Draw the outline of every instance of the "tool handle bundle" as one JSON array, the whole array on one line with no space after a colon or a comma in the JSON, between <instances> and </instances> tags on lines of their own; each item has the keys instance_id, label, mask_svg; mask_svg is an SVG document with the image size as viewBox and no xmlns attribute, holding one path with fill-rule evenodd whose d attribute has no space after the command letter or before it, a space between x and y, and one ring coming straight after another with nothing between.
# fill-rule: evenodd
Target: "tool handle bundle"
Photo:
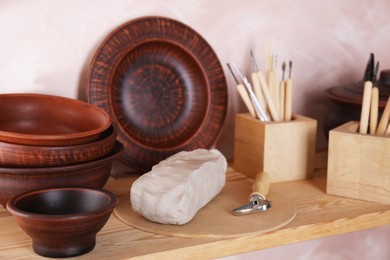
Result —
<instances>
[{"instance_id":1,"label":"tool handle bundle","mask_svg":"<svg viewBox=\"0 0 390 260\"><path fill-rule=\"evenodd\" d=\"M385 108L378 124L379 96L379 91L377 87L375 87L371 81L365 81L364 86L363 98L359 128L359 133L364 134L381 135L386 134L390 134L390 95L387 101Z\"/></svg>"},{"instance_id":2,"label":"tool handle bundle","mask_svg":"<svg viewBox=\"0 0 390 260\"><path fill-rule=\"evenodd\" d=\"M293 86L291 77L292 63L290 60L289 65L289 74L287 79L285 81L286 63L283 61L282 69L283 75L282 80L279 81L278 75L276 69L276 56L272 56L272 60L268 57L272 55L266 53L266 68L264 74L258 67L251 50L251 58L254 69L251 75L251 84L247 77L239 70L234 63L232 67L228 62L227 65L233 77L237 84L237 90L243 101L253 118L256 118L264 122L273 121L290 121L292 118L292 90ZM239 81L235 75L234 70L239 76L242 82Z\"/></svg>"}]
</instances>

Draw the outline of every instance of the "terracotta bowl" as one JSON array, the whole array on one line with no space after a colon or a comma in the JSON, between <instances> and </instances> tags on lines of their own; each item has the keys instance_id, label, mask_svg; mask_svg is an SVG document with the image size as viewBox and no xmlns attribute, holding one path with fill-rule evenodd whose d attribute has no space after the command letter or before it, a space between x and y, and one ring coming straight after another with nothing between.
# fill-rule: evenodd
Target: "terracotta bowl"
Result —
<instances>
[{"instance_id":1,"label":"terracotta bowl","mask_svg":"<svg viewBox=\"0 0 390 260\"><path fill-rule=\"evenodd\" d=\"M32 239L32 244L34 252L40 255L48 257L69 257L84 254L90 251L95 247L96 241L96 235L103 227L106 223L118 202L116 196L112 193L104 190L100 190L83 188L56 188L29 192L16 196L7 203L7 209L13 216L16 222Z\"/></svg>"},{"instance_id":2,"label":"terracotta bowl","mask_svg":"<svg viewBox=\"0 0 390 260\"><path fill-rule=\"evenodd\" d=\"M0 158L0 167L46 167L59 166L72 165L99 159L109 154L114 147L116 140L116 128L112 126L105 131L104 131L99 139L90 143L67 146L39 146L16 144L8 143L0 141L0 148L2 155Z\"/></svg>"},{"instance_id":3,"label":"terracotta bowl","mask_svg":"<svg viewBox=\"0 0 390 260\"><path fill-rule=\"evenodd\" d=\"M21 193L34 190L63 187L77 187L102 188L106 183L110 175L112 163L123 151L123 146L120 142L116 142L114 149L108 156L94 161L74 165L42 168L0 168L0 204L5 205L9 199Z\"/></svg>"},{"instance_id":4,"label":"terracotta bowl","mask_svg":"<svg viewBox=\"0 0 390 260\"><path fill-rule=\"evenodd\" d=\"M91 142L98 139L101 133L111 126L111 120L108 114L103 110L86 102L63 97L38 94L0 94L0 112L1 116L0 127L0 141L27 145L58 146L73 145Z\"/></svg>"}]
</instances>

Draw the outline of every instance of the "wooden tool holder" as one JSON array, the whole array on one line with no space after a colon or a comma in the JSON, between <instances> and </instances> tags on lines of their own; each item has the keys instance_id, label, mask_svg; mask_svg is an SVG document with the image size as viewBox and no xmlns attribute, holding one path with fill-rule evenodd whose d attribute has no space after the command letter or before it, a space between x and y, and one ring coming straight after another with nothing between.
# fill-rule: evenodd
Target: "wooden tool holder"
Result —
<instances>
[{"instance_id":1,"label":"wooden tool holder","mask_svg":"<svg viewBox=\"0 0 390 260\"><path fill-rule=\"evenodd\" d=\"M242 173L251 178L255 178L256 174L261 171L267 172L271 177L271 182L278 182L296 180L308 178L313 174L314 166L315 149L317 121L313 119L300 115L293 115L293 120L280 122L262 122L251 117L249 113L244 114L237 114L235 120L235 136L234 159L234 166L235 170Z\"/></svg>"},{"instance_id":2,"label":"wooden tool holder","mask_svg":"<svg viewBox=\"0 0 390 260\"><path fill-rule=\"evenodd\" d=\"M390 135L377 135L361 134L357 132L360 123L351 121L330 131L329 136L328 166L327 193L329 194L382 203L390 204Z\"/></svg>"}]
</instances>

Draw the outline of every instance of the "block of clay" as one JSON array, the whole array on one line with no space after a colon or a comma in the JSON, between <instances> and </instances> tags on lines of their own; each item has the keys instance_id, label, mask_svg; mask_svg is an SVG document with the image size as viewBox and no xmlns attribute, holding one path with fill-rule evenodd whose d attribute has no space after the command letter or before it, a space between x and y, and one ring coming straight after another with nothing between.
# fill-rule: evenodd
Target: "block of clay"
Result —
<instances>
[{"instance_id":1,"label":"block of clay","mask_svg":"<svg viewBox=\"0 0 390 260\"><path fill-rule=\"evenodd\" d=\"M151 171L138 178L133 184L130 190L130 198L133 210L139 213L149 220L164 224L172 224L181 225L190 221L200 209L210 202L222 189L225 184L227 164L225 157L216 149L199 149L189 152L186 151L180 152L162 161L153 167Z\"/></svg>"}]
</instances>

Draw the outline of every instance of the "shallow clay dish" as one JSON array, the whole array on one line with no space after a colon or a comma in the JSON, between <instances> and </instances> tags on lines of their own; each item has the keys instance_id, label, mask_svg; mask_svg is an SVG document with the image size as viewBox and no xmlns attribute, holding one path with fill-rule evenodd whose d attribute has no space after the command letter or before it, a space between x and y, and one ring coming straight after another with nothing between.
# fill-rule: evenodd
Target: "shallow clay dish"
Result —
<instances>
[{"instance_id":1,"label":"shallow clay dish","mask_svg":"<svg viewBox=\"0 0 390 260\"><path fill-rule=\"evenodd\" d=\"M39 146L15 144L3 142L0 141L0 149L1 153L0 162L0 167L47 167L72 165L99 159L109 154L114 147L116 140L116 128L112 126L105 131L104 131L98 140L84 144L65 146Z\"/></svg>"},{"instance_id":2,"label":"shallow clay dish","mask_svg":"<svg viewBox=\"0 0 390 260\"><path fill-rule=\"evenodd\" d=\"M116 142L114 149L108 156L94 161L68 166L47 167L39 168L0 168L0 204L5 205L10 198L21 193L33 190L63 187L76 187L101 188L105 185L110 175L113 160L119 157L119 156L123 150L123 146L120 142Z\"/></svg>"},{"instance_id":3,"label":"shallow clay dish","mask_svg":"<svg viewBox=\"0 0 390 260\"><path fill-rule=\"evenodd\" d=\"M126 23L120 26L107 36L98 49L91 63L88 78L88 99L90 103L98 105L108 112L118 129L118 139L125 145L125 150L120 160L133 167L146 172L155 164L169 156L181 150L192 150L198 148L210 148L215 142L219 135L226 116L227 104L227 89L225 77L220 63L216 55L208 43L195 31L182 23L171 19L160 17L144 17Z\"/></svg>"},{"instance_id":4,"label":"shallow clay dish","mask_svg":"<svg viewBox=\"0 0 390 260\"><path fill-rule=\"evenodd\" d=\"M18 195L12 199L7 204L7 209L13 216L16 222L32 239L32 243L34 252L40 255L48 257L69 257L84 254L90 251L95 247L96 241L96 234L103 228L110 216L115 206L118 202L116 196L112 193L104 190L100 190L81 188L59 188L57 189L51 189L34 191Z\"/></svg>"},{"instance_id":5,"label":"shallow clay dish","mask_svg":"<svg viewBox=\"0 0 390 260\"><path fill-rule=\"evenodd\" d=\"M0 94L0 112L1 116L0 125L0 141L19 144L29 145L58 146L73 145L91 142L98 139L101 133L107 129L111 124L110 118L106 112L98 107L82 101L63 97L39 94Z\"/></svg>"}]
</instances>

